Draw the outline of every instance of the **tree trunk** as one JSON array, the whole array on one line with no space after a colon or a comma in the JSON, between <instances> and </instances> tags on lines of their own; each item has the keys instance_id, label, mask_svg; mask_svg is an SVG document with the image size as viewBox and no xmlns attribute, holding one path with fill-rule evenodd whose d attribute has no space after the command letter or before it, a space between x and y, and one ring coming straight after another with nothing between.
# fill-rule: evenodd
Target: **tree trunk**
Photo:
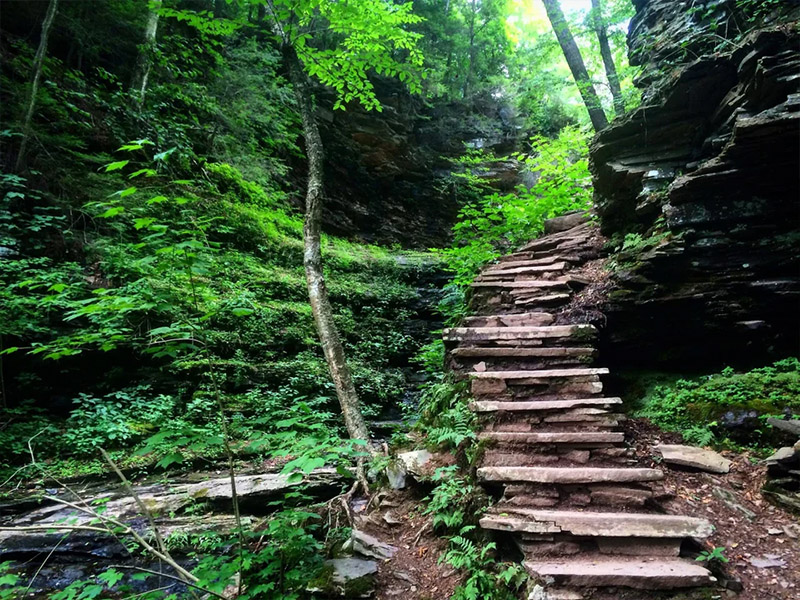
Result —
<instances>
[{"instance_id":1,"label":"tree trunk","mask_svg":"<svg viewBox=\"0 0 800 600\"><path fill-rule=\"evenodd\" d=\"M137 107L142 107L144 100L149 76L153 61L153 57L156 45L156 38L159 15L159 10L163 0L153 0L150 6L147 19L143 44L140 46L131 79L130 89Z\"/></svg>"},{"instance_id":2,"label":"tree trunk","mask_svg":"<svg viewBox=\"0 0 800 600\"><path fill-rule=\"evenodd\" d=\"M472 0L471 7L471 16L469 26L469 43L468 66L463 93L464 99L468 98L471 88L473 74L475 55L474 39L475 37L475 23L477 12L477 0Z\"/></svg>"},{"instance_id":3,"label":"tree trunk","mask_svg":"<svg viewBox=\"0 0 800 600\"><path fill-rule=\"evenodd\" d=\"M625 111L625 106L618 75L611 51L607 33L607 27L602 15L602 4L601 0L592 0L592 15L594 27L599 41L600 51L604 65L610 90L613 98L616 116L622 116Z\"/></svg>"},{"instance_id":4,"label":"tree trunk","mask_svg":"<svg viewBox=\"0 0 800 600\"><path fill-rule=\"evenodd\" d=\"M599 131L609 125L599 98L590 79L582 57L567 24L566 20L559 4L558 0L542 0L554 31L588 112L595 131Z\"/></svg>"},{"instance_id":5,"label":"tree trunk","mask_svg":"<svg viewBox=\"0 0 800 600\"><path fill-rule=\"evenodd\" d=\"M19 172L24 168L28 142L30 137L30 128L33 115L35 110L44 57L46 52L50 31L57 9L58 0L50 0L48 8L43 21L41 35L38 48L34 59L33 68L33 75L28 105L23 123L22 132L22 139L16 162L15 171Z\"/></svg>"},{"instance_id":6,"label":"tree trunk","mask_svg":"<svg viewBox=\"0 0 800 600\"><path fill-rule=\"evenodd\" d=\"M312 103L309 81L294 50L290 47L283 50L301 114L308 164L308 174L304 229L304 263L309 299L315 324L331 376L335 386L347 430L352 439L369 440L369 432L360 408L360 402L345 357L344 349L335 323L322 268L321 243L321 220L324 195L323 146Z\"/></svg>"}]
</instances>

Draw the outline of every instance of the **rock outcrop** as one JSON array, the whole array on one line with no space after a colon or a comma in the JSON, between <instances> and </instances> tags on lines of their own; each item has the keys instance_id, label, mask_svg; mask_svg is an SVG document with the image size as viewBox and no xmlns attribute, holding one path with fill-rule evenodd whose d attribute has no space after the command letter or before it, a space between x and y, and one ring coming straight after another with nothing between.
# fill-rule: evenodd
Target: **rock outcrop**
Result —
<instances>
[{"instance_id":1,"label":"rock outcrop","mask_svg":"<svg viewBox=\"0 0 800 600\"><path fill-rule=\"evenodd\" d=\"M596 136L591 153L597 207L604 234L627 249L620 254L614 279L618 287L606 309L609 359L647 366L692 362L697 367L725 364L739 365L792 355L800 346L800 143L800 39L795 22L800 16L800 2L746 3L725 0L704 4L658 0L638 0L629 35L630 61L644 68L638 83L643 89L643 105Z\"/></svg>"},{"instance_id":2,"label":"rock outcrop","mask_svg":"<svg viewBox=\"0 0 800 600\"><path fill-rule=\"evenodd\" d=\"M459 206L446 178L454 167L448 159L463 155L467 146L505 154L515 148L520 131L516 128L508 107L490 97L473 103L427 103L410 95L402 84L377 78L374 82L384 110L368 112L354 102L346 111L331 111L332 99L324 90L318 90L321 99L318 114L326 157L326 203L323 221L326 232L370 242L420 248L440 247L448 244ZM494 175L512 188L519 182L518 163L514 161ZM298 173L305 170L305 162L298 162ZM303 202L298 197L298 209Z\"/></svg>"}]
</instances>

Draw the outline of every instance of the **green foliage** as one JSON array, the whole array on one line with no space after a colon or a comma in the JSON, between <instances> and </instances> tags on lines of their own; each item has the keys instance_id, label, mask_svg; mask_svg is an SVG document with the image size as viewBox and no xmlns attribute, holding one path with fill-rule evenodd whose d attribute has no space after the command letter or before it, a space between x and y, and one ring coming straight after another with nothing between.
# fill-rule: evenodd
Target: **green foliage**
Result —
<instances>
[{"instance_id":1,"label":"green foliage","mask_svg":"<svg viewBox=\"0 0 800 600\"><path fill-rule=\"evenodd\" d=\"M347 103L357 101L368 110L383 110L368 75L370 71L396 78L408 85L412 92L420 92L421 67L423 59L417 44L420 34L409 31L406 27L420 22L421 18L412 12L412 3L397 4L374 0L363 0L353 3L329 2L325 0L273 0L270 16L279 31L277 37L280 43L290 45L297 54L307 73L335 91L337 96L333 108L344 110ZM321 48L317 40L318 36L309 32L312 27L316 29L322 28L328 38L328 44Z\"/></svg>"},{"instance_id":2,"label":"green foliage","mask_svg":"<svg viewBox=\"0 0 800 600\"><path fill-rule=\"evenodd\" d=\"M434 530L447 534L448 546L438 562L445 562L466 573L464 582L456 589L452 598L463 600L477 600L485 598L492 600L511 600L516 598L516 592L527 579L520 565L496 563L493 556L496 548L494 543L484 543L476 526L478 520L491 502L482 489L472 480L458 473L458 466L438 467L432 480L436 486L427 500L423 513L432 516Z\"/></svg>"},{"instance_id":3,"label":"green foliage","mask_svg":"<svg viewBox=\"0 0 800 600\"><path fill-rule=\"evenodd\" d=\"M432 515L433 529L446 532L454 532L469 524L474 524L489 505L489 499L480 487L466 477L459 474L457 466L439 467L431 480L437 485L427 499L427 505L422 513Z\"/></svg>"},{"instance_id":4,"label":"green foliage","mask_svg":"<svg viewBox=\"0 0 800 600\"><path fill-rule=\"evenodd\" d=\"M469 538L469 534L476 530L474 525L462 527L457 535L448 538L450 546L442 555L440 561L445 562L458 569L466 571L466 579L454 591L451 600L513 600L517 598L517 590L522 587L528 576L519 564L497 564L492 556L497 546L493 543L480 544Z\"/></svg>"},{"instance_id":5,"label":"green foliage","mask_svg":"<svg viewBox=\"0 0 800 600\"><path fill-rule=\"evenodd\" d=\"M519 186L515 193L502 195L491 190L483 177L491 164L500 161L474 151L458 161L463 167L463 171L454 175L454 185L464 200L455 226L453 247L441 251L448 269L454 273L454 283L464 286L470 283L483 266L542 233L544 220L575 210L588 210L591 202L590 175L588 169L588 137L578 128L565 128L554 141L537 136L531 140L531 153L515 157L537 181L530 187Z\"/></svg>"},{"instance_id":6,"label":"green foliage","mask_svg":"<svg viewBox=\"0 0 800 600\"><path fill-rule=\"evenodd\" d=\"M0 564L0 600L15 600L25 593L26 588L21 586L22 578L11 570L12 562L4 562Z\"/></svg>"},{"instance_id":7,"label":"green foliage","mask_svg":"<svg viewBox=\"0 0 800 600\"><path fill-rule=\"evenodd\" d=\"M89 394L80 393L73 403L73 407L65 425L64 438L65 448L70 448L77 454L94 454L100 446L120 447L141 439L148 431L170 424L176 411L176 398L162 394L153 394L150 386L143 385L132 388L118 390L99 398Z\"/></svg>"},{"instance_id":8,"label":"green foliage","mask_svg":"<svg viewBox=\"0 0 800 600\"><path fill-rule=\"evenodd\" d=\"M478 3L467 0L451 0L446 3L447 10L436 0L414 1L414 10L425 19L415 27L424 35L420 43L424 53L428 76L424 84L425 93L431 97L443 97L449 99L469 99L495 91L503 85L502 68L506 66L513 52L513 45L506 33L505 21L508 14L508 2L504 0L484 0Z\"/></svg>"},{"instance_id":9,"label":"green foliage","mask_svg":"<svg viewBox=\"0 0 800 600\"><path fill-rule=\"evenodd\" d=\"M211 553L198 554L199 563L192 573L200 579L198 586L220 593L233 582L238 573L241 577L241 592L237 597L246 600L293 600L307 597L305 590L309 583L321 574L323 563L323 544L318 538L320 527L319 514L301 509L283 509L273 514L261 530L247 532L247 542L241 556L241 565L238 557L232 556L229 551L231 540L222 540Z\"/></svg>"},{"instance_id":10,"label":"green foliage","mask_svg":"<svg viewBox=\"0 0 800 600\"><path fill-rule=\"evenodd\" d=\"M636 415L647 418L666 430L681 432L688 442L701 445L726 443L724 430L718 426L718 422L726 413L747 412L754 411L761 420L774 416L781 416L785 411L800 412L800 362L795 357L775 362L772 366L757 368L745 373L735 373L730 367L717 374L697 379L679 380L674 384L657 386L643 399ZM756 445L762 442L756 433L750 444Z\"/></svg>"},{"instance_id":11,"label":"green foliage","mask_svg":"<svg viewBox=\"0 0 800 600\"><path fill-rule=\"evenodd\" d=\"M28 456L27 440L40 431L64 431L64 436L37 435L34 448L41 458L87 456L99 445L113 449L140 445L148 435L156 436L139 449L163 467L200 456L219 457L223 452L218 421L207 419L209 411L217 412L215 394L220 392L238 453L290 452L271 424L295 417L324 425L335 438L340 432L331 411L337 401L316 339L302 275L301 220L287 211L281 197L246 179L232 164L206 163L201 179L175 181L169 175L166 161L181 160L175 153L158 152L158 161L146 158L154 145L142 139L122 147L124 159L107 162L104 178L119 184L82 209L96 226L83 233L85 263L19 256L0 262L5 318L0 329L7 355L33 357L31 379L18 378L14 388L31 398L42 393L39 361L56 362L65 373L100 353L134 355L143 377L155 379L152 386L130 385L137 371L97 373L96 387L73 394L72 416L60 423L30 409L15 408L3 418L10 423L0 434L11 451L2 457L7 466ZM327 238L324 243L339 327L350 354L354 377L371 416L402 398L406 384L399 366L418 343L402 329L416 295L412 282L431 260L422 254L407 254L401 262L393 252ZM312 436L294 436L320 451L315 456L340 455L332 438L325 443ZM26 182L11 178L11 190L27 195ZM295 413L286 415L286 404L291 402ZM58 220L46 230L57 231Z\"/></svg>"},{"instance_id":12,"label":"green foliage","mask_svg":"<svg viewBox=\"0 0 800 600\"><path fill-rule=\"evenodd\" d=\"M729 559L724 555L725 547L716 547L716 546L711 549L702 551L696 559L696 561L712 563L713 562L728 563Z\"/></svg>"},{"instance_id":13,"label":"green foliage","mask_svg":"<svg viewBox=\"0 0 800 600\"><path fill-rule=\"evenodd\" d=\"M442 381L435 383L431 383L424 388L419 401L418 409L420 417L417 428L425 433L427 443L434 448L443 447L449 449L455 449L465 445L470 445L477 440L477 430L478 424L474 413L468 407L469 397L465 382L454 384L448 381Z\"/></svg>"}]
</instances>

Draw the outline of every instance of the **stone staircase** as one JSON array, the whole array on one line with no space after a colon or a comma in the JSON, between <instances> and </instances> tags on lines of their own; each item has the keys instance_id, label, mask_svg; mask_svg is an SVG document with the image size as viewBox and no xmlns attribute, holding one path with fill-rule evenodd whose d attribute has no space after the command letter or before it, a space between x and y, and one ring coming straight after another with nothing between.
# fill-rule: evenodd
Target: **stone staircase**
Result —
<instances>
[{"instance_id":1,"label":"stone staircase","mask_svg":"<svg viewBox=\"0 0 800 600\"><path fill-rule=\"evenodd\" d=\"M526 571L546 585L569 588L623 587L653 590L709 585L715 578L697 561L679 558L683 540L708 537L714 528L708 521L688 516L667 515L658 509L656 483L664 477L660 470L640 467L632 457L619 426L626 417L617 411L622 399L604 396L601 378L609 370L593 367L595 328L587 323L556 324L571 320L565 316L576 292L591 282L581 271L599 256L599 234L591 223L583 223L538 239L484 270L474 283L472 305L477 314L464 320L463 326L443 331L450 369L471 381L472 409L480 415L484 448L477 474L480 481L503 497L479 522L484 529L510 534L523 554ZM559 219L549 225L558 231Z\"/></svg>"}]
</instances>

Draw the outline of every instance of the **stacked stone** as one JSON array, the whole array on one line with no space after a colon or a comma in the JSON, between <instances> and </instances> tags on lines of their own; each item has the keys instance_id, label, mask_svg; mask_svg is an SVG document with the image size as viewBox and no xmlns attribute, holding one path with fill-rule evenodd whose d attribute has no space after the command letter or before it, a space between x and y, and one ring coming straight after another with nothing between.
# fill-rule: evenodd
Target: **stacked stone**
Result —
<instances>
[{"instance_id":1,"label":"stacked stone","mask_svg":"<svg viewBox=\"0 0 800 600\"><path fill-rule=\"evenodd\" d=\"M481 438L485 446L477 473L480 481L503 497L479 522L483 528L512 535L525 557L524 565L531 575L555 586L578 587L624 586L643 589L666 589L706 585L714 581L707 569L695 561L679 558L681 544L686 537L705 538L714 530L710 523L702 519L661 514L654 509L652 483L664 478L660 470L636 466L618 425L625 417L617 411L622 399L604 396L601 378L609 370L590 366L595 356L595 328L589 324L555 325L556 313L571 301L574 291L587 283L577 275L581 266L597 256L596 231L593 224L584 222L535 241L486 269L474 284L473 307L478 315L465 319L464 326L444 331L450 369L471 379L472 409L482 417Z\"/></svg>"}]
</instances>

